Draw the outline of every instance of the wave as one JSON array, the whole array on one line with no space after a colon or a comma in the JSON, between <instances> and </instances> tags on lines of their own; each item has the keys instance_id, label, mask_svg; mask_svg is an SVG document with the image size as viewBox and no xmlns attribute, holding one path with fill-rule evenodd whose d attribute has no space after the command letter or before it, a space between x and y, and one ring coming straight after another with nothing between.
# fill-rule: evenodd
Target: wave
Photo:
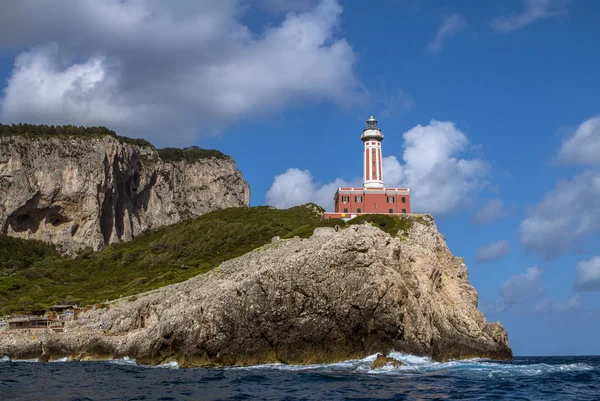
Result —
<instances>
[{"instance_id":1,"label":"wave","mask_svg":"<svg viewBox=\"0 0 600 401\"><path fill-rule=\"evenodd\" d=\"M371 365L376 358L377 353L362 359L356 359L328 364L292 365L277 363L238 367L227 367L222 369L233 370L251 370L312 371L326 373L357 373L373 375L432 375L441 374L486 376L492 378L515 377L531 377L549 375L571 372L583 372L597 369L597 367L584 363L527 363L528 360L498 361L483 359L454 360L446 362L433 362L430 357L419 356L397 352L392 352L387 355L404 363L399 368L388 365L379 369L371 370ZM158 365L148 365L140 364L134 359L126 357L120 359L115 359L101 362L118 365L154 369L179 369L178 363L174 361ZM0 362L37 362L37 359L21 360L11 360L8 356L0 357ZM66 362L68 358L62 358L50 362Z\"/></svg>"},{"instance_id":2,"label":"wave","mask_svg":"<svg viewBox=\"0 0 600 401\"><path fill-rule=\"evenodd\" d=\"M163 364L155 365L146 365L137 363L136 359L132 359L127 356L121 359L115 359L107 361L107 363L119 365L132 366L136 366L144 368L175 369L179 369L179 364L175 361L168 362Z\"/></svg>"},{"instance_id":3,"label":"wave","mask_svg":"<svg viewBox=\"0 0 600 401\"><path fill-rule=\"evenodd\" d=\"M583 363L559 364L548 364L544 363L528 364L517 361L498 361L483 359L454 360L446 362L433 362L430 357L420 356L396 352L392 352L387 355L404 363L399 368L388 365L380 369L371 370L371 365L376 358L377 353L362 359L350 360L331 364L289 365L278 363L240 367L233 367L225 369L267 370L271 369L289 371L308 371L337 372L343 371L379 375L427 375L444 373L478 375L493 377L535 376L565 372L589 371L595 369L593 366Z\"/></svg>"}]
</instances>

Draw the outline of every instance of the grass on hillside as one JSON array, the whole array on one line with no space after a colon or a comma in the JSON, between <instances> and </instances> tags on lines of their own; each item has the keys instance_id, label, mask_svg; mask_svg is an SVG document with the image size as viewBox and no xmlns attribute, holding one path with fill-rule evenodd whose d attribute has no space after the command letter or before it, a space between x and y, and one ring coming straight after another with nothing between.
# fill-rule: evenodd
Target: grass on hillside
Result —
<instances>
[{"instance_id":1,"label":"grass on hillside","mask_svg":"<svg viewBox=\"0 0 600 401\"><path fill-rule=\"evenodd\" d=\"M25 241L0 235L0 266L8 275L0 278L0 314L39 309L58 303L97 303L154 289L185 280L213 269L223 262L242 255L271 241L274 236L285 238L296 236L305 238L311 236L315 227L337 225L342 228L368 221L391 234L408 229L412 223L411 218L382 215L360 216L347 223L338 219L320 221L319 213L315 213L315 205L306 205L283 210L274 209L266 206L247 208L231 208L213 212L169 226L146 232L130 242L110 245L97 252L83 251L74 259L62 257L50 246L36 241Z\"/></svg>"}]
</instances>

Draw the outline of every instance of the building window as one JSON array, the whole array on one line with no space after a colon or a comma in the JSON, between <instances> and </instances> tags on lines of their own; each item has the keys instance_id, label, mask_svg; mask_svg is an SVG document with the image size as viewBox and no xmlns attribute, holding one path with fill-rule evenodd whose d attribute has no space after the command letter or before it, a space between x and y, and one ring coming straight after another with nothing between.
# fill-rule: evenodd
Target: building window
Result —
<instances>
[{"instance_id":1,"label":"building window","mask_svg":"<svg viewBox=\"0 0 600 401\"><path fill-rule=\"evenodd\" d=\"M406 203L406 197L402 197L402 203Z\"/></svg>"},{"instance_id":2,"label":"building window","mask_svg":"<svg viewBox=\"0 0 600 401\"><path fill-rule=\"evenodd\" d=\"M393 209L390 208L389 211L389 213L393 213Z\"/></svg>"},{"instance_id":3,"label":"building window","mask_svg":"<svg viewBox=\"0 0 600 401\"><path fill-rule=\"evenodd\" d=\"M357 213L361 213L361 208L357 208Z\"/></svg>"},{"instance_id":4,"label":"building window","mask_svg":"<svg viewBox=\"0 0 600 401\"><path fill-rule=\"evenodd\" d=\"M355 202L358 203L362 203L362 196L355 196Z\"/></svg>"},{"instance_id":5,"label":"building window","mask_svg":"<svg viewBox=\"0 0 600 401\"><path fill-rule=\"evenodd\" d=\"M388 196L387 199L387 203L394 203L394 197L392 196Z\"/></svg>"},{"instance_id":6,"label":"building window","mask_svg":"<svg viewBox=\"0 0 600 401\"><path fill-rule=\"evenodd\" d=\"M343 213L348 213L348 209L346 208L345 207Z\"/></svg>"},{"instance_id":7,"label":"building window","mask_svg":"<svg viewBox=\"0 0 600 401\"><path fill-rule=\"evenodd\" d=\"M406 209L402 209L402 213L406 213Z\"/></svg>"},{"instance_id":8,"label":"building window","mask_svg":"<svg viewBox=\"0 0 600 401\"><path fill-rule=\"evenodd\" d=\"M349 196L342 196L342 202L349 202Z\"/></svg>"}]
</instances>

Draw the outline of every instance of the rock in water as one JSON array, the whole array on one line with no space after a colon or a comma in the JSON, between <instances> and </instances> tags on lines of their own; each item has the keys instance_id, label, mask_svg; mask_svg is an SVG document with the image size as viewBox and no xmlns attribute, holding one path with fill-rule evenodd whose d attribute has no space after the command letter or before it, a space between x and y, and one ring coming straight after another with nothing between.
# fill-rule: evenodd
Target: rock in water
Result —
<instances>
[{"instance_id":1,"label":"rock in water","mask_svg":"<svg viewBox=\"0 0 600 401\"><path fill-rule=\"evenodd\" d=\"M131 240L145 230L171 224L218 209L249 205L250 189L232 158L214 151L221 157L203 157L191 162L162 160L157 150L150 144L134 144L109 135L87 137L19 136L0 137L0 232L25 239L36 239L53 243L63 251L72 254L86 247L96 250L109 243ZM191 148L185 151L202 151Z\"/></svg>"},{"instance_id":2,"label":"rock in water","mask_svg":"<svg viewBox=\"0 0 600 401\"><path fill-rule=\"evenodd\" d=\"M377 356L371 366L371 370L379 369L384 367L388 364L390 364L395 368L402 366L403 364L402 362L383 354L377 354Z\"/></svg>"},{"instance_id":3,"label":"rock in water","mask_svg":"<svg viewBox=\"0 0 600 401\"><path fill-rule=\"evenodd\" d=\"M395 238L369 224L356 225L336 232L334 228L318 228L310 239L288 239L269 244L223 264L213 271L181 283L168 286L129 302L112 305L109 311L95 311L84 314L80 320L68 323L67 332L40 337L44 350L54 358L91 355L96 358L128 356L142 363L156 364L176 360L181 367L250 364L280 362L292 364L325 363L364 357L379 352L395 351L430 357L437 361L465 358L511 359L512 355L504 328L498 323L489 324L477 307L477 293L468 281L468 272L462 258L454 257L429 216L412 218L412 227ZM14 336L0 336L0 355L33 357L41 354L42 346ZM100 325L105 328L105 334L84 329Z\"/></svg>"}]
</instances>

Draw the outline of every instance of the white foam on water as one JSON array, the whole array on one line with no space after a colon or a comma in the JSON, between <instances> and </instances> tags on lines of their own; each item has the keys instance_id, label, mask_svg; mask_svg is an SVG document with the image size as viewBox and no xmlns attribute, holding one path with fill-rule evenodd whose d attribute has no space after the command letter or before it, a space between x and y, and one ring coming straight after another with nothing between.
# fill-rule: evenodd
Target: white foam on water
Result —
<instances>
[{"instance_id":1,"label":"white foam on water","mask_svg":"<svg viewBox=\"0 0 600 401\"><path fill-rule=\"evenodd\" d=\"M171 361L163 364L155 365L146 365L137 363L136 359L132 359L127 356L123 357L125 358L119 359L115 359L107 361L108 363L125 366L136 366L144 368L156 368L169 369L173 370L175 369L179 369L179 364L175 361Z\"/></svg>"},{"instance_id":2,"label":"white foam on water","mask_svg":"<svg viewBox=\"0 0 600 401\"><path fill-rule=\"evenodd\" d=\"M7 356L2 356L4 357L0 358L0 362L10 362L10 358Z\"/></svg>"},{"instance_id":3,"label":"white foam on water","mask_svg":"<svg viewBox=\"0 0 600 401\"><path fill-rule=\"evenodd\" d=\"M179 365L178 364L176 361L172 361L167 363L156 365L157 366L145 365L140 365L140 366L152 368L174 369L179 369Z\"/></svg>"},{"instance_id":4,"label":"white foam on water","mask_svg":"<svg viewBox=\"0 0 600 401\"><path fill-rule=\"evenodd\" d=\"M68 360L67 356L62 358L54 360L53 360L48 361L54 363L59 362L67 362Z\"/></svg>"},{"instance_id":5,"label":"white foam on water","mask_svg":"<svg viewBox=\"0 0 600 401\"><path fill-rule=\"evenodd\" d=\"M491 360L478 358L463 360L454 360L446 362L433 362L430 357L419 356L396 352L391 352L387 355L404 363L399 367L393 367L390 363L381 369L371 370L371 364L376 359L377 353L358 360L349 360L337 363L327 364L297 365L289 365L278 363L240 367L231 367L226 369L268 370L272 369L288 371L308 371L313 370L326 372L335 371L345 371L372 374L396 375L419 374L436 374L450 371L454 373L464 372L470 374L479 374L490 377L517 376L536 376L561 372L594 370L592 366L582 363L556 365L546 364L525 364L503 363Z\"/></svg>"},{"instance_id":6,"label":"white foam on water","mask_svg":"<svg viewBox=\"0 0 600 401\"><path fill-rule=\"evenodd\" d=\"M119 365L120 365L130 366L137 365L137 363L135 359L131 359L127 356L126 356L121 359L117 359L109 360L108 363Z\"/></svg>"}]
</instances>

